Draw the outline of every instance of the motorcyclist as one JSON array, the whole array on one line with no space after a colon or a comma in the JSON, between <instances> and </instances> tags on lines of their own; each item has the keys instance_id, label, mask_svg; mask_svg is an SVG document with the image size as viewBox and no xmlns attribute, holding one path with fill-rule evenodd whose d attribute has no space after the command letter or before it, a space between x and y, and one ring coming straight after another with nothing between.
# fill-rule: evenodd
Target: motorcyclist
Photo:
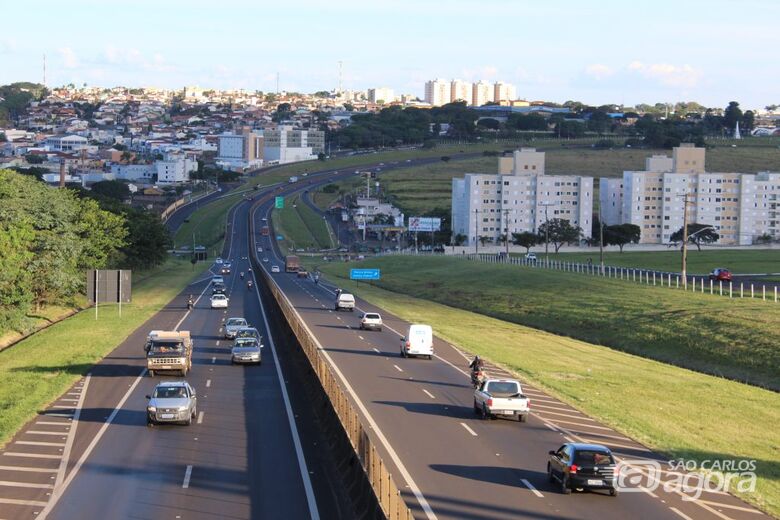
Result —
<instances>
[{"instance_id":1,"label":"motorcyclist","mask_svg":"<svg viewBox=\"0 0 780 520\"><path fill-rule=\"evenodd\" d=\"M191 310L193 308L194 304L194 300L193 295L189 295L187 302L187 306L188 310Z\"/></svg>"},{"instance_id":2,"label":"motorcyclist","mask_svg":"<svg viewBox=\"0 0 780 520\"><path fill-rule=\"evenodd\" d=\"M253 287L253 283L252 280L249 280L247 283L247 288L250 289Z\"/></svg>"},{"instance_id":3,"label":"motorcyclist","mask_svg":"<svg viewBox=\"0 0 780 520\"><path fill-rule=\"evenodd\" d=\"M472 362L471 362L469 366L472 370L474 372L481 370L484 368L484 363L482 359L477 355L476 355Z\"/></svg>"},{"instance_id":4,"label":"motorcyclist","mask_svg":"<svg viewBox=\"0 0 780 520\"><path fill-rule=\"evenodd\" d=\"M242 272L244 271L240 272L240 277L243 281L244 277L244 272Z\"/></svg>"}]
</instances>

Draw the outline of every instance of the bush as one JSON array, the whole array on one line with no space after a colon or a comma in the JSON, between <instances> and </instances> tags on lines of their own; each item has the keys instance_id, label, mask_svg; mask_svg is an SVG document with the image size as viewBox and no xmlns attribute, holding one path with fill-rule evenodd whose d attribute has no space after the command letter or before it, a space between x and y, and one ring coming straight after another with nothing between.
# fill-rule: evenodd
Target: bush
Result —
<instances>
[{"instance_id":1,"label":"bush","mask_svg":"<svg viewBox=\"0 0 780 520\"><path fill-rule=\"evenodd\" d=\"M640 147L644 144L643 143L642 139L634 137L630 137L632 138L627 138L624 142L624 146L627 147L631 147L633 148Z\"/></svg>"},{"instance_id":2,"label":"bush","mask_svg":"<svg viewBox=\"0 0 780 520\"><path fill-rule=\"evenodd\" d=\"M330 183L326 185L325 185L322 190L325 193L335 193L338 191L338 187L336 184Z\"/></svg>"},{"instance_id":3,"label":"bush","mask_svg":"<svg viewBox=\"0 0 780 520\"><path fill-rule=\"evenodd\" d=\"M610 149L614 147L615 145L614 141L613 141L609 139L602 139L593 144L593 148L598 149Z\"/></svg>"}]
</instances>

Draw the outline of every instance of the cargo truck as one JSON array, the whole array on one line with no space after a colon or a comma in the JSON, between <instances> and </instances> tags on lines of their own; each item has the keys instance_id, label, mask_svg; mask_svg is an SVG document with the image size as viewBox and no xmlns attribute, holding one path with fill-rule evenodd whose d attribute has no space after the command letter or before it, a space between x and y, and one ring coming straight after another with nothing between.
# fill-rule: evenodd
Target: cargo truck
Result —
<instances>
[{"instance_id":1,"label":"cargo truck","mask_svg":"<svg viewBox=\"0 0 780 520\"><path fill-rule=\"evenodd\" d=\"M285 272L297 272L300 268L300 262L298 257L293 255L288 255L285 259Z\"/></svg>"},{"instance_id":2,"label":"cargo truck","mask_svg":"<svg viewBox=\"0 0 780 520\"><path fill-rule=\"evenodd\" d=\"M147 369L150 376L160 372L177 372L185 377L192 366L192 355L193 345L189 331L170 331L154 330L149 333L145 347L147 360Z\"/></svg>"}]
</instances>

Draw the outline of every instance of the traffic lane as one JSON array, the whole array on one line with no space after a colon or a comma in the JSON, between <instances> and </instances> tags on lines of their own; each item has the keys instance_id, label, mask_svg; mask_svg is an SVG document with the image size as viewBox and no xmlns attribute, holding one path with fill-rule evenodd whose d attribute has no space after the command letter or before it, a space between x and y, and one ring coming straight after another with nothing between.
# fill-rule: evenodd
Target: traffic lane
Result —
<instances>
[{"instance_id":1,"label":"traffic lane","mask_svg":"<svg viewBox=\"0 0 780 520\"><path fill-rule=\"evenodd\" d=\"M476 420L473 410L473 391L466 381L444 363L413 358L405 359L398 357L398 344L393 333L356 331L357 318L346 312L343 316L328 311L312 310L305 298L297 297L294 302L331 357L349 380L414 477L437 516L443 518L465 516L497 519L504 516L532 517L537 514L567 518L619 518L651 511L656 518L673 516L661 503L644 496L613 503L611 497L595 494L590 497L594 510L590 513L579 510L580 503L556 494L541 501L523 481L525 479L538 489L548 490L546 474L547 451L558 448L562 442L557 434L533 418L527 423ZM491 496L490 504L502 504L494 511L483 499ZM524 447L521 455L517 446Z\"/></svg>"}]
</instances>

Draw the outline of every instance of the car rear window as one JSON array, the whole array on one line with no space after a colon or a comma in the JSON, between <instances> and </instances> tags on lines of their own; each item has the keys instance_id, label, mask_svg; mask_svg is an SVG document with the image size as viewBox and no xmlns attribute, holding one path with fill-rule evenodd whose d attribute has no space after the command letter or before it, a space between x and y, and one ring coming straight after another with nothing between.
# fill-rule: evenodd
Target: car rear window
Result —
<instances>
[{"instance_id":1,"label":"car rear window","mask_svg":"<svg viewBox=\"0 0 780 520\"><path fill-rule=\"evenodd\" d=\"M594 466L602 465L613 464L614 460L610 454L605 452L592 450L579 450L575 452L574 463L580 465L596 465Z\"/></svg>"},{"instance_id":2,"label":"car rear window","mask_svg":"<svg viewBox=\"0 0 780 520\"><path fill-rule=\"evenodd\" d=\"M246 321L242 319L229 319L227 323L227 325L232 326L242 325L246 325Z\"/></svg>"},{"instance_id":3,"label":"car rear window","mask_svg":"<svg viewBox=\"0 0 780 520\"><path fill-rule=\"evenodd\" d=\"M365 316L366 319L380 319L380 318L379 314L377 314L367 313Z\"/></svg>"},{"instance_id":4,"label":"car rear window","mask_svg":"<svg viewBox=\"0 0 780 520\"><path fill-rule=\"evenodd\" d=\"M237 332L237 336L240 338L245 338L249 337L252 338L256 336L257 334L255 330L253 329L241 329Z\"/></svg>"},{"instance_id":5,"label":"car rear window","mask_svg":"<svg viewBox=\"0 0 780 520\"><path fill-rule=\"evenodd\" d=\"M517 383L513 382L490 382L487 387L487 391L492 395L499 397L508 397L519 393Z\"/></svg>"}]
</instances>

